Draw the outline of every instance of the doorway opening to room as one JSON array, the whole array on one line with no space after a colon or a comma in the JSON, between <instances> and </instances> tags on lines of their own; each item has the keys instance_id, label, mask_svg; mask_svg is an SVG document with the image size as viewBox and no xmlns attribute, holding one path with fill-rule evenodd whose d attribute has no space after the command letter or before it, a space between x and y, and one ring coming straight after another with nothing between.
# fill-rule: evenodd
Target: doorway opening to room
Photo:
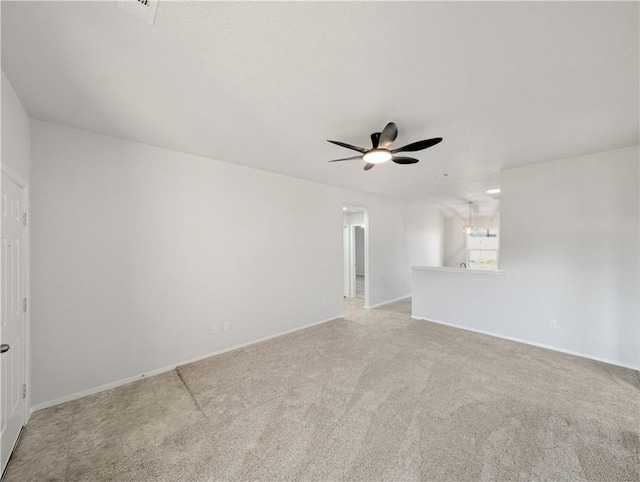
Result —
<instances>
[{"instance_id":1,"label":"doorway opening to room","mask_svg":"<svg viewBox=\"0 0 640 482\"><path fill-rule=\"evenodd\" d=\"M448 267L475 270L490 270L494 271L499 269L500 229L500 199L494 198L473 202L466 202L464 207L461 203L456 204L450 203L451 213L444 218L444 266Z\"/></svg>"},{"instance_id":2,"label":"doorway opening to room","mask_svg":"<svg viewBox=\"0 0 640 482\"><path fill-rule=\"evenodd\" d=\"M343 269L344 289L344 297L350 299L361 299L365 307L368 306L369 281L368 244L368 214L366 208L360 206L346 205L343 208L343 235L344 257Z\"/></svg>"}]
</instances>

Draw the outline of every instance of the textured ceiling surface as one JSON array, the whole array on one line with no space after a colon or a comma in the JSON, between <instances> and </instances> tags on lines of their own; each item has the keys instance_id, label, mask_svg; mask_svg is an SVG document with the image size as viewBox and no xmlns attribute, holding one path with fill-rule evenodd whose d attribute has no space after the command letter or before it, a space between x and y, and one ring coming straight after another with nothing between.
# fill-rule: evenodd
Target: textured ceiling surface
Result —
<instances>
[{"instance_id":1,"label":"textured ceiling surface","mask_svg":"<svg viewBox=\"0 0 640 482\"><path fill-rule=\"evenodd\" d=\"M155 24L149 25L118 8L114 2L2 2L2 66L31 117L224 161L352 189L410 200L476 200L497 183L500 169L639 144L639 27L637 2L416 2L284 2L160 2ZM387 163L365 173L360 162L326 163L355 153L327 143L332 138L368 148L370 132L378 131L391 120L401 129L396 145L441 135L445 142L417 154L420 164L403 166Z\"/></svg>"}]
</instances>

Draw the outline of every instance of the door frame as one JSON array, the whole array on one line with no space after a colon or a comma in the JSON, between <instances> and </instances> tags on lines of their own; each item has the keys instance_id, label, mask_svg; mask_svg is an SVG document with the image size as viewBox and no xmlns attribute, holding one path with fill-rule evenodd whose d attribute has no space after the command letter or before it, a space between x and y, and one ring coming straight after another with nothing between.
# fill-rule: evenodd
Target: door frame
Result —
<instances>
[{"instance_id":1,"label":"door frame","mask_svg":"<svg viewBox=\"0 0 640 482\"><path fill-rule=\"evenodd\" d=\"M24 383L27 387L27 391L24 405L23 420L23 427L27 424L32 414L31 405L32 395L31 370L31 307L30 264L31 260L30 255L30 232L31 220L29 183L7 165L3 163L1 165L1 175L5 176L24 190L24 210L27 214L27 223L25 231L25 246L26 250L25 255L25 295L27 299L27 309L25 315L24 338L25 342L24 353L25 360L24 361Z\"/></svg>"},{"instance_id":2,"label":"door frame","mask_svg":"<svg viewBox=\"0 0 640 482\"><path fill-rule=\"evenodd\" d=\"M357 291L356 287L357 273L357 256L356 233L356 228L362 228L365 236L366 236L366 219L364 224L354 224L350 225L350 249L349 253L350 263L350 277L351 297L356 297ZM366 253L363 254L365 260L364 267L365 284L366 284L367 278ZM367 289L365 285L365 298Z\"/></svg>"},{"instance_id":3,"label":"door frame","mask_svg":"<svg viewBox=\"0 0 640 482\"><path fill-rule=\"evenodd\" d=\"M355 267L355 227L359 226L364 228L364 265L365 287L364 308L369 308L370 277L369 242L369 211L367 207L362 205L347 203L342 203L343 208L347 208L346 213L343 209L343 215L354 211L347 211L352 208L358 212L364 212L364 222L361 224L350 224L345 228L343 225L343 239L345 230L348 234L348 241L343 241L343 249L348 249L348 257L349 270L347 292L350 297L355 297L356 272ZM346 278L344 271L345 267L343 265L343 278Z\"/></svg>"},{"instance_id":4,"label":"door frame","mask_svg":"<svg viewBox=\"0 0 640 482\"><path fill-rule=\"evenodd\" d=\"M350 297L355 298L356 296L356 238L355 229L357 225L351 223L349 227L350 231L350 235L349 256L348 254L349 262L349 275Z\"/></svg>"},{"instance_id":5,"label":"door frame","mask_svg":"<svg viewBox=\"0 0 640 482\"><path fill-rule=\"evenodd\" d=\"M345 225L343 220L342 243L342 267L343 289L343 298L351 298L350 265L350 259L349 252L350 254L351 234L350 225Z\"/></svg>"}]
</instances>

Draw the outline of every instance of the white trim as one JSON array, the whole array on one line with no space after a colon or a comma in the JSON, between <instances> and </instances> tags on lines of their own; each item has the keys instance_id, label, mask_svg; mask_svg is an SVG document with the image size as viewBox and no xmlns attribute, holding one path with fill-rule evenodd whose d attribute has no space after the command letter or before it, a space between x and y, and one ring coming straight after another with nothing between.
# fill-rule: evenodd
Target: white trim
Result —
<instances>
[{"instance_id":1,"label":"white trim","mask_svg":"<svg viewBox=\"0 0 640 482\"><path fill-rule=\"evenodd\" d=\"M2 163L1 168L2 173L6 174L8 177L22 188L24 189L28 187L28 182L22 178L19 174L6 164Z\"/></svg>"},{"instance_id":2,"label":"white trim","mask_svg":"<svg viewBox=\"0 0 640 482\"><path fill-rule=\"evenodd\" d=\"M407 295L406 295L393 299L378 303L374 305L370 306L365 306L365 308L370 309L376 308L396 302L410 298L411 298L411 294Z\"/></svg>"},{"instance_id":3,"label":"white trim","mask_svg":"<svg viewBox=\"0 0 640 482\"><path fill-rule=\"evenodd\" d=\"M355 225L351 224L349 226L350 233L349 236L349 286L350 298L356 298L356 278L355 274L356 258Z\"/></svg>"},{"instance_id":4,"label":"white trim","mask_svg":"<svg viewBox=\"0 0 640 482\"><path fill-rule=\"evenodd\" d=\"M301 330L339 319L344 318L344 314L336 316L272 335L248 342L205 354L160 368L148 371L141 374L130 377L96 387L62 397L46 402L40 403L30 408L32 412L40 410L71 401L124 385L138 380L170 371L178 367L232 351Z\"/></svg>"},{"instance_id":5,"label":"white trim","mask_svg":"<svg viewBox=\"0 0 640 482\"><path fill-rule=\"evenodd\" d=\"M503 339L515 342L533 346L558 352L579 357L593 360L601 362L634 370L640 370L640 366L632 365L623 363L609 359L594 356L553 346L499 334L488 331L476 329L441 321L414 315L412 314L411 318L415 320L420 320L447 326L481 334Z\"/></svg>"},{"instance_id":6,"label":"white trim","mask_svg":"<svg viewBox=\"0 0 640 482\"><path fill-rule=\"evenodd\" d=\"M27 425L32 413L31 408L31 403L33 390L32 379L32 348L31 344L32 336L32 327L31 316L33 304L31 293L31 219L30 200L30 187L27 183L24 188L25 198L25 211L27 214L27 224L25 228L26 244L26 253L25 296L27 300L27 310L25 314L25 382L27 388L23 419L23 424Z\"/></svg>"},{"instance_id":7,"label":"white trim","mask_svg":"<svg viewBox=\"0 0 640 482\"><path fill-rule=\"evenodd\" d=\"M350 225L343 225L342 242L342 268L343 298L351 298L350 288L349 267L349 250L348 248L350 232Z\"/></svg>"},{"instance_id":8,"label":"white trim","mask_svg":"<svg viewBox=\"0 0 640 482\"><path fill-rule=\"evenodd\" d=\"M451 267L445 267L415 266L410 267L414 270L437 271L441 271L457 273L472 274L477 274L498 275L502 274L502 270L485 270L471 269Z\"/></svg>"},{"instance_id":9,"label":"white trim","mask_svg":"<svg viewBox=\"0 0 640 482\"><path fill-rule=\"evenodd\" d=\"M370 250L370 217L369 210L366 206L364 210L364 262L365 290L365 297L364 306L368 306L370 299L370 292L371 294L370 286L371 274L372 272L370 259L371 255Z\"/></svg>"}]
</instances>

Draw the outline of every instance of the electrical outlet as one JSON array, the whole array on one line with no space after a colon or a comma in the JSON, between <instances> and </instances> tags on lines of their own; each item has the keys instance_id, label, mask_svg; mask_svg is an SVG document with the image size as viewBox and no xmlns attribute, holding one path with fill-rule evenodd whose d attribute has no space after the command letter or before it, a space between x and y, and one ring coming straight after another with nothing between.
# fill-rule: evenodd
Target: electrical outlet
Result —
<instances>
[{"instance_id":1,"label":"electrical outlet","mask_svg":"<svg viewBox=\"0 0 640 482\"><path fill-rule=\"evenodd\" d=\"M550 320L549 323L549 328L553 330L557 330L557 321L555 320Z\"/></svg>"},{"instance_id":2,"label":"electrical outlet","mask_svg":"<svg viewBox=\"0 0 640 482\"><path fill-rule=\"evenodd\" d=\"M227 332L228 330L229 332L229 322L225 322L223 325L223 331Z\"/></svg>"},{"instance_id":3,"label":"electrical outlet","mask_svg":"<svg viewBox=\"0 0 640 482\"><path fill-rule=\"evenodd\" d=\"M212 324L211 327L211 334L217 334L218 332L218 325L216 324Z\"/></svg>"}]
</instances>

